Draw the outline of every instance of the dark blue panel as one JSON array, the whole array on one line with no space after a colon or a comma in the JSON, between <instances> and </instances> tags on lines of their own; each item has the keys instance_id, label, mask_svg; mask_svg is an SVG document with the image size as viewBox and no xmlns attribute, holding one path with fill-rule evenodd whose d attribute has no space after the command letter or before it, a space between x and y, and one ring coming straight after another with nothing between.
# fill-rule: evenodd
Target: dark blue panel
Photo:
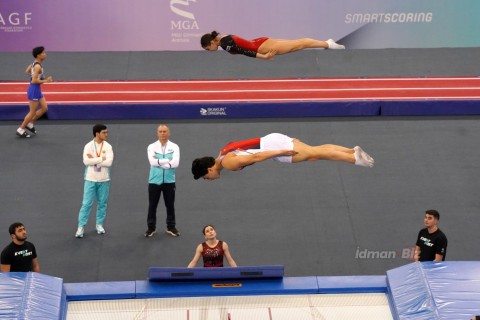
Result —
<instances>
[{"instance_id":1,"label":"dark blue panel","mask_svg":"<svg viewBox=\"0 0 480 320\"><path fill-rule=\"evenodd\" d=\"M1 105L0 108L0 120L23 120L25 116L28 113L29 109L28 104L26 101L25 105Z\"/></svg>"},{"instance_id":2,"label":"dark blue panel","mask_svg":"<svg viewBox=\"0 0 480 320\"><path fill-rule=\"evenodd\" d=\"M60 104L50 104L46 117L54 120L111 119L225 119L248 118L283 118L316 117L367 116L416 116L439 115L480 115L480 100L425 100L409 101L359 100L357 101L335 101L327 102L305 101L277 102L241 102L211 103L186 103L138 104L131 103L119 104L84 104L80 105ZM10 105L0 106L0 120L22 120L28 110L28 105Z\"/></svg>"},{"instance_id":3,"label":"dark blue panel","mask_svg":"<svg viewBox=\"0 0 480 320\"><path fill-rule=\"evenodd\" d=\"M249 279L256 278L254 279L271 278L282 278L284 274L284 266L245 266L233 268L228 267L220 268L170 268L150 267L148 273L148 279L151 281L170 281L199 280L222 279Z\"/></svg>"},{"instance_id":4,"label":"dark blue panel","mask_svg":"<svg viewBox=\"0 0 480 320\"><path fill-rule=\"evenodd\" d=\"M480 100L423 100L419 101L381 101L381 116L417 116L440 115L480 115Z\"/></svg>"},{"instance_id":5,"label":"dark blue panel","mask_svg":"<svg viewBox=\"0 0 480 320\"><path fill-rule=\"evenodd\" d=\"M271 103L221 103L210 104L188 103L150 104L107 104L69 105L53 104L49 105L48 118L57 120L70 119L187 119L224 119L247 118L277 118L355 116L380 116L380 103L376 101L354 101L352 102L307 102Z\"/></svg>"}]
</instances>

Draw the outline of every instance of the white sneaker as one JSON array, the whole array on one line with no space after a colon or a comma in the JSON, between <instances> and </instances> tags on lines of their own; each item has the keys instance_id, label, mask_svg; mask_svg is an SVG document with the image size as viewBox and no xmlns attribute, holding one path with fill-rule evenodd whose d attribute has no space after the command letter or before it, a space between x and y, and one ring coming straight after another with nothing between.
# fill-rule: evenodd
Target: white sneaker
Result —
<instances>
[{"instance_id":1,"label":"white sneaker","mask_svg":"<svg viewBox=\"0 0 480 320\"><path fill-rule=\"evenodd\" d=\"M345 46L343 45L337 44L333 39L329 39L326 41L329 46L328 49L345 49Z\"/></svg>"},{"instance_id":2,"label":"white sneaker","mask_svg":"<svg viewBox=\"0 0 480 320\"><path fill-rule=\"evenodd\" d=\"M83 238L84 234L84 228L82 227L78 227L78 228L75 235L76 238Z\"/></svg>"},{"instance_id":3,"label":"white sneaker","mask_svg":"<svg viewBox=\"0 0 480 320\"><path fill-rule=\"evenodd\" d=\"M102 225L98 225L97 223L96 228L97 234L105 234L105 230Z\"/></svg>"}]
</instances>

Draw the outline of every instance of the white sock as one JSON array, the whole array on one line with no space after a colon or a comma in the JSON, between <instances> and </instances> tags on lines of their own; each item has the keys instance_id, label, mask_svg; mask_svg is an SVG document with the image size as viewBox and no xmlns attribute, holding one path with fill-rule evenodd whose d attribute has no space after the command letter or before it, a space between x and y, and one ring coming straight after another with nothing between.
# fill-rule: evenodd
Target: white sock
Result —
<instances>
[{"instance_id":1,"label":"white sock","mask_svg":"<svg viewBox=\"0 0 480 320\"><path fill-rule=\"evenodd\" d=\"M22 134L26 131L25 130L19 127L17 130L18 133Z\"/></svg>"},{"instance_id":2,"label":"white sock","mask_svg":"<svg viewBox=\"0 0 480 320\"><path fill-rule=\"evenodd\" d=\"M355 165L367 167L373 167L374 163L373 158L369 157L359 146L355 146L354 149ZM364 156L365 153L368 156Z\"/></svg>"},{"instance_id":3,"label":"white sock","mask_svg":"<svg viewBox=\"0 0 480 320\"><path fill-rule=\"evenodd\" d=\"M33 126L33 122L32 124L31 122L27 124L27 127L31 129L32 127L33 129L34 124Z\"/></svg>"},{"instance_id":4,"label":"white sock","mask_svg":"<svg viewBox=\"0 0 480 320\"><path fill-rule=\"evenodd\" d=\"M332 39L329 39L326 41L329 46L328 49L345 49L345 46L338 44Z\"/></svg>"},{"instance_id":5,"label":"white sock","mask_svg":"<svg viewBox=\"0 0 480 320\"><path fill-rule=\"evenodd\" d=\"M373 163L375 162L373 158L360 147L359 148L361 152L362 157L367 160Z\"/></svg>"}]
</instances>

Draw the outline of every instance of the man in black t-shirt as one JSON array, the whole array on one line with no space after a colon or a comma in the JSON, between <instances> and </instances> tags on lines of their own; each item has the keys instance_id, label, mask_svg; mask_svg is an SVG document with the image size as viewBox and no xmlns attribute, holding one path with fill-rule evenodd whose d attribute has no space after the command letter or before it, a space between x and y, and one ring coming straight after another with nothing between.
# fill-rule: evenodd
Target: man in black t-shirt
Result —
<instances>
[{"instance_id":1,"label":"man in black t-shirt","mask_svg":"<svg viewBox=\"0 0 480 320\"><path fill-rule=\"evenodd\" d=\"M28 271L40 272L40 270L35 247L32 243L26 241L27 237L27 233L23 223L17 222L9 226L9 232L12 238L12 242L1 252L0 265L1 272L30 272Z\"/></svg>"},{"instance_id":2,"label":"man in black t-shirt","mask_svg":"<svg viewBox=\"0 0 480 320\"><path fill-rule=\"evenodd\" d=\"M424 224L426 228L420 230L417 238L415 250L415 261L436 261L434 262L444 261L446 254L448 241L444 233L439 229L437 225L440 218L439 212L436 210L427 210L425 213Z\"/></svg>"}]
</instances>

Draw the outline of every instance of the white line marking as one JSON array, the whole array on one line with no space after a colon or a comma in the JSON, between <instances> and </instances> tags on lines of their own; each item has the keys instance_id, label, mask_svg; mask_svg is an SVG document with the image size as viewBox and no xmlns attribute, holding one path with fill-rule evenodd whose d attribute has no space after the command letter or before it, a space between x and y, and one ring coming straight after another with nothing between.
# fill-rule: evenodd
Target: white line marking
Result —
<instances>
[{"instance_id":1,"label":"white line marking","mask_svg":"<svg viewBox=\"0 0 480 320\"><path fill-rule=\"evenodd\" d=\"M460 77L418 78L410 77L408 78L317 78L301 79L303 78L295 79L252 79L234 80L230 79L224 80L162 80L140 81L136 80L132 81L127 80L111 81L63 81L48 83L47 86L57 85L80 84L84 85L97 84L113 84L118 85L141 84L166 84L199 83L270 83L293 82L352 82L375 81L385 81L387 82L396 81L468 81L472 80L476 81L480 81L480 77ZM9 85L28 84L28 80L24 82L0 82L0 85Z\"/></svg>"},{"instance_id":2,"label":"white line marking","mask_svg":"<svg viewBox=\"0 0 480 320\"><path fill-rule=\"evenodd\" d=\"M195 93L195 94L202 93L214 94L221 93L254 93L287 92L341 92L345 91L349 92L374 91L422 91L429 90L436 91L434 90L443 91L448 90L452 91L459 90L478 90L480 93L480 87L445 87L443 88L435 87L415 88L407 87L401 87L397 88L346 88L324 89L318 89L314 88L310 89L274 89L230 90L186 90L144 91L146 90L138 91L88 91L74 92L52 91L42 91L46 94L51 95L80 95L111 94L171 94L180 93L184 94ZM0 92L0 95L16 95L25 94L25 92L20 92Z\"/></svg>"},{"instance_id":3,"label":"white line marking","mask_svg":"<svg viewBox=\"0 0 480 320\"><path fill-rule=\"evenodd\" d=\"M171 100L131 100L127 103L125 100L107 101L61 101L49 102L50 105L59 104L121 104L123 105L135 103L148 104L166 104L189 103L214 103L237 102L311 102L334 101L340 102L345 101L361 101L390 100L420 101L431 100L435 101L450 100L479 100L480 96L441 97L435 97L390 97L354 98L320 98L288 99L233 99L211 100L177 100L179 99ZM26 102L0 102L0 105L26 105Z\"/></svg>"}]
</instances>

